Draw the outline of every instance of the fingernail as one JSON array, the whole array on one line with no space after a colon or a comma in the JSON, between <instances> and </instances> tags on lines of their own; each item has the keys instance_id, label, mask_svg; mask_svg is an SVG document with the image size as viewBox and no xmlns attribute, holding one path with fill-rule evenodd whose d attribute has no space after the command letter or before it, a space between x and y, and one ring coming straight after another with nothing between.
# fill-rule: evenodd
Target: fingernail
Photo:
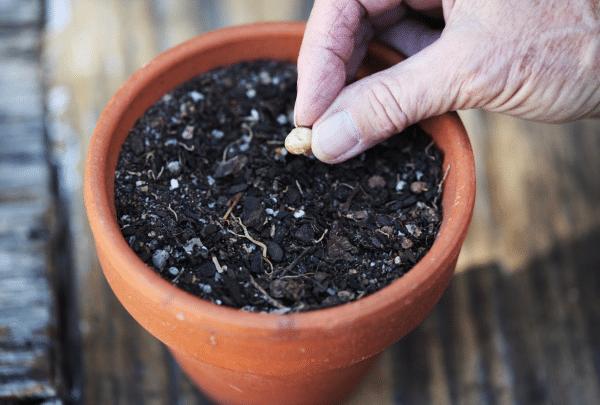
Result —
<instances>
[{"instance_id":1,"label":"fingernail","mask_svg":"<svg viewBox=\"0 0 600 405\"><path fill-rule=\"evenodd\" d=\"M358 145L359 141L359 135L358 130L352 118L348 112L343 110L334 114L316 127L313 127L313 139L312 143L313 153L321 160L328 161L336 158L348 152Z\"/></svg>"}]
</instances>

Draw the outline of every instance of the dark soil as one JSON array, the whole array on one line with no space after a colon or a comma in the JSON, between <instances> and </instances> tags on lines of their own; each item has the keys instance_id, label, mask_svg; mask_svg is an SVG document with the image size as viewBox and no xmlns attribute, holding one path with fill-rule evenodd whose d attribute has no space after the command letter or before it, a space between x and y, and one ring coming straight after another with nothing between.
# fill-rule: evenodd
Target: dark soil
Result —
<instances>
[{"instance_id":1,"label":"dark soil","mask_svg":"<svg viewBox=\"0 0 600 405\"><path fill-rule=\"evenodd\" d=\"M292 114L296 90L296 68L293 64L261 61L220 68L187 82L165 95L137 121L122 149L116 170L115 200L119 225L126 240L141 259L169 282L208 301L245 310L281 313L305 311L334 306L358 299L390 284L411 269L432 245L441 221L442 154L417 125L354 159L337 165L326 165L312 157L288 155L283 146L285 137L292 128Z\"/></svg>"}]
</instances>

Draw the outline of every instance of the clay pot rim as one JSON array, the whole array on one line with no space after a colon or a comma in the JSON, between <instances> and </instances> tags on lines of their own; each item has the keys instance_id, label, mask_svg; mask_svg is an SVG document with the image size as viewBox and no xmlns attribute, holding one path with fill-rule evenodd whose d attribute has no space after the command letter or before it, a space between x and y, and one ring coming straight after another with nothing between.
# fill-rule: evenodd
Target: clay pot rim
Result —
<instances>
[{"instance_id":1,"label":"clay pot rim","mask_svg":"<svg viewBox=\"0 0 600 405\"><path fill-rule=\"evenodd\" d=\"M276 331L281 328L281 320L285 319L297 329L329 329L334 325L355 323L358 318L367 318L386 310L391 305L403 305L407 300L412 301L412 292L420 286L429 287L442 275L435 271L439 263L448 262L463 243L471 219L475 192L474 162L470 143L458 116L454 112L424 121L422 126L441 126L460 126L461 136L456 147L461 160L457 162L462 168L451 168L448 178L453 177L453 170L462 169L467 175L455 178L457 194L462 196L449 207L444 203L444 215L439 234L431 249L414 268L395 282L381 290L357 301L326 309L284 315L249 312L214 304L192 295L166 281L139 259L124 239L116 221L111 189L114 178L114 168L106 169L108 157L113 149L109 137L103 135L115 131L126 111L128 102L142 92L147 85L170 65L181 63L189 52L200 47L219 47L236 38L280 35L296 37L304 34L305 22L269 22L230 27L203 34L162 53L131 76L113 97L102 114L93 135L88 152L84 190L86 206L92 230L97 242L106 248L128 273L127 277L135 280L135 288L145 291L152 302L168 302L189 314L200 313L202 318L216 319L220 324L244 328ZM400 58L397 52L382 44L374 44L373 49L380 53L392 53L396 58Z\"/></svg>"}]
</instances>

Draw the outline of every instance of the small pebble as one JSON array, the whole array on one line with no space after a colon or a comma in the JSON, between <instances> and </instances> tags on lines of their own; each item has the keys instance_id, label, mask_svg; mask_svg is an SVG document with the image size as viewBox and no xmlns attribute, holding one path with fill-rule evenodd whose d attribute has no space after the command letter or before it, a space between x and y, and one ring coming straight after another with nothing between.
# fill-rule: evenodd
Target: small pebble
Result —
<instances>
[{"instance_id":1,"label":"small pebble","mask_svg":"<svg viewBox=\"0 0 600 405\"><path fill-rule=\"evenodd\" d=\"M170 190L173 190L178 188L179 187L179 183L177 179L171 179L170 184Z\"/></svg>"},{"instance_id":2,"label":"small pebble","mask_svg":"<svg viewBox=\"0 0 600 405\"><path fill-rule=\"evenodd\" d=\"M277 122L281 125L286 125L288 122L287 118L285 114L281 114L276 118Z\"/></svg>"},{"instance_id":3,"label":"small pebble","mask_svg":"<svg viewBox=\"0 0 600 405\"><path fill-rule=\"evenodd\" d=\"M246 117L247 120L252 121L258 121L260 120L260 116L259 112L255 109L251 109L250 114L250 116Z\"/></svg>"},{"instance_id":4,"label":"small pebble","mask_svg":"<svg viewBox=\"0 0 600 405\"><path fill-rule=\"evenodd\" d=\"M170 172L171 174L175 175L179 174L179 173L181 169L180 163L177 161L172 161L167 164L167 168Z\"/></svg>"},{"instance_id":5,"label":"small pebble","mask_svg":"<svg viewBox=\"0 0 600 405\"><path fill-rule=\"evenodd\" d=\"M259 79L261 83L261 84L266 85L270 84L272 81L270 74L266 71L261 71L259 74Z\"/></svg>"},{"instance_id":6,"label":"small pebble","mask_svg":"<svg viewBox=\"0 0 600 405\"><path fill-rule=\"evenodd\" d=\"M386 183L385 179L381 176L377 175L372 175L368 180L368 188L373 189L385 187Z\"/></svg>"},{"instance_id":7,"label":"small pebble","mask_svg":"<svg viewBox=\"0 0 600 405\"><path fill-rule=\"evenodd\" d=\"M179 270L175 267L171 267L170 266L169 271L170 274L175 276L175 275L179 274Z\"/></svg>"},{"instance_id":8,"label":"small pebble","mask_svg":"<svg viewBox=\"0 0 600 405\"><path fill-rule=\"evenodd\" d=\"M182 138L186 140L189 140L193 138L194 132L194 126L190 125L188 127L187 125L182 134Z\"/></svg>"},{"instance_id":9,"label":"small pebble","mask_svg":"<svg viewBox=\"0 0 600 405\"><path fill-rule=\"evenodd\" d=\"M395 189L398 192L404 189L406 182L401 180L396 184Z\"/></svg>"},{"instance_id":10,"label":"small pebble","mask_svg":"<svg viewBox=\"0 0 600 405\"><path fill-rule=\"evenodd\" d=\"M169 253L167 251L163 250L159 250L155 251L152 257L152 261L153 265L159 269L160 269L164 268L169 257Z\"/></svg>"},{"instance_id":11,"label":"small pebble","mask_svg":"<svg viewBox=\"0 0 600 405\"><path fill-rule=\"evenodd\" d=\"M197 91L191 91L191 92L187 94L191 97L194 102L197 102L204 99L204 95L201 93Z\"/></svg>"},{"instance_id":12,"label":"small pebble","mask_svg":"<svg viewBox=\"0 0 600 405\"><path fill-rule=\"evenodd\" d=\"M219 139L223 138L224 134L224 132L220 130L214 129L211 132L211 134L214 138Z\"/></svg>"}]
</instances>

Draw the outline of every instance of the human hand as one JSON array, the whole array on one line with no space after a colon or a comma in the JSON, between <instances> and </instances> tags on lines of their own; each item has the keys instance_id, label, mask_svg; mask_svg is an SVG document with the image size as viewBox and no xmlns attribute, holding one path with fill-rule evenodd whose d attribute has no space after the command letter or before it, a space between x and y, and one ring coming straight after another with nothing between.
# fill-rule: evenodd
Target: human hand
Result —
<instances>
[{"instance_id":1,"label":"human hand","mask_svg":"<svg viewBox=\"0 0 600 405\"><path fill-rule=\"evenodd\" d=\"M295 109L296 125L313 128L312 153L323 162L337 163L357 155L408 126L425 118L460 109L479 108L508 114L530 120L558 123L586 117L600 117L600 0L547 0L539 2L513 0L330 0L316 0L309 19L298 60L298 94ZM366 51L368 43L375 36L412 56L397 65L344 87L347 79L354 74ZM408 7L433 16L437 10L444 13L445 27L441 33L406 18Z\"/></svg>"}]
</instances>

